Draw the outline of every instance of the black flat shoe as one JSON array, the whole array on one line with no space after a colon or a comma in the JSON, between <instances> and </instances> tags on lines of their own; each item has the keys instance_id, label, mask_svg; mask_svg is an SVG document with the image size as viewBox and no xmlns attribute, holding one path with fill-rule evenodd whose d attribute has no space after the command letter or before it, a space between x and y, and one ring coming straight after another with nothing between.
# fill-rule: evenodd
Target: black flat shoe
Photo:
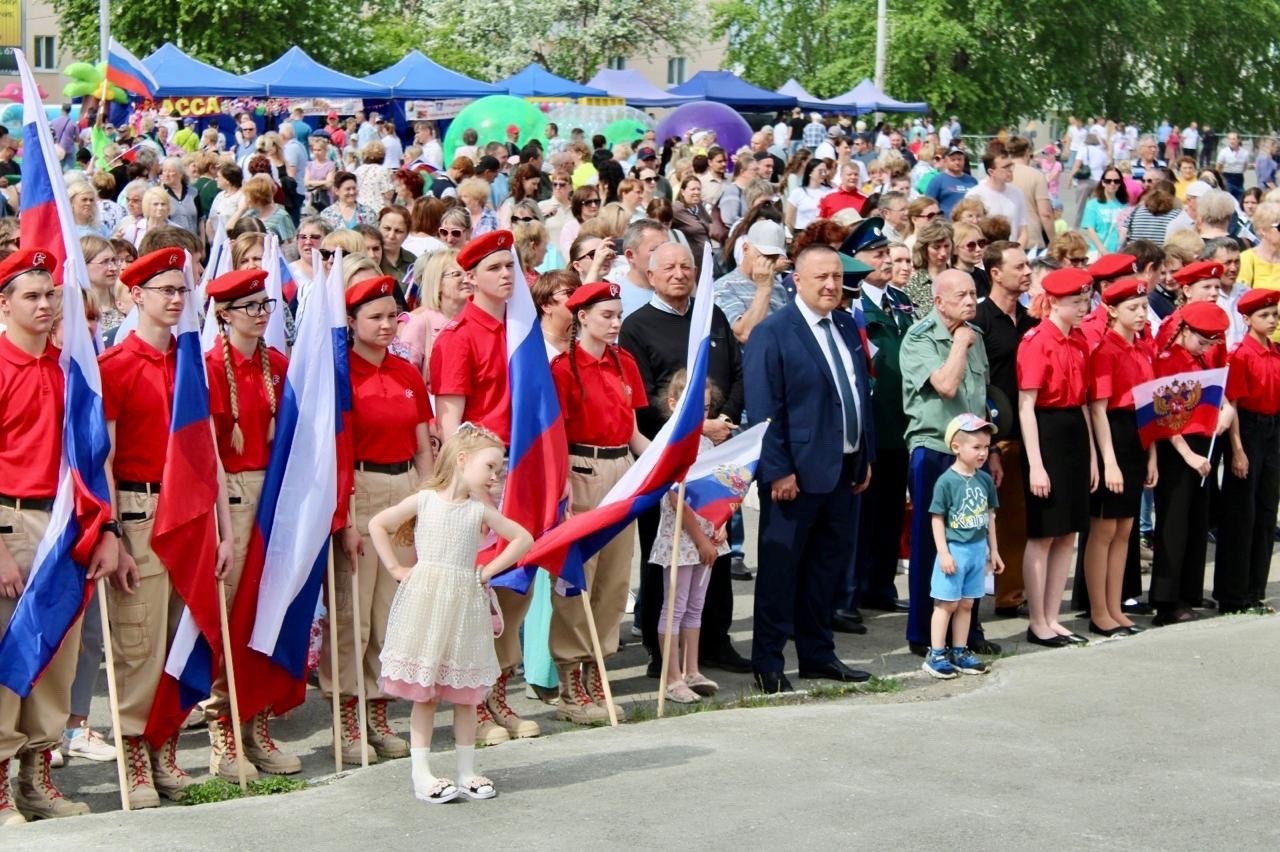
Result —
<instances>
[{"instance_id":1,"label":"black flat shoe","mask_svg":"<svg viewBox=\"0 0 1280 852\"><path fill-rule=\"evenodd\" d=\"M800 679L823 679L844 682L860 683L868 681L871 677L871 673L860 670L854 669L837 659L827 663L799 669L799 675Z\"/></svg>"},{"instance_id":2,"label":"black flat shoe","mask_svg":"<svg viewBox=\"0 0 1280 852\"><path fill-rule=\"evenodd\" d=\"M1187 608L1181 608L1173 610L1160 610L1152 620L1152 626L1159 627L1199 620L1200 616L1192 610Z\"/></svg>"},{"instance_id":3,"label":"black flat shoe","mask_svg":"<svg viewBox=\"0 0 1280 852\"><path fill-rule=\"evenodd\" d=\"M1109 638L1114 636L1131 635L1128 628L1124 626L1120 626L1110 629L1103 629L1098 627L1091 619L1088 624L1089 632L1098 635Z\"/></svg>"},{"instance_id":4,"label":"black flat shoe","mask_svg":"<svg viewBox=\"0 0 1280 852\"><path fill-rule=\"evenodd\" d=\"M731 561L730 574L732 580L749 581L754 579L754 575L747 567L741 558L736 558Z\"/></svg>"},{"instance_id":5,"label":"black flat shoe","mask_svg":"<svg viewBox=\"0 0 1280 852\"><path fill-rule=\"evenodd\" d=\"M1069 644L1083 645L1088 644L1088 639L1084 636L1074 633L1072 633L1064 637L1067 640Z\"/></svg>"},{"instance_id":6,"label":"black flat shoe","mask_svg":"<svg viewBox=\"0 0 1280 852\"><path fill-rule=\"evenodd\" d=\"M652 679L659 679L661 674L662 666L662 661L659 655L651 654L646 669L646 677ZM706 665L703 661L702 665Z\"/></svg>"},{"instance_id":7,"label":"black flat shoe","mask_svg":"<svg viewBox=\"0 0 1280 852\"><path fill-rule=\"evenodd\" d=\"M868 628L863 624L840 615L835 615L832 620L831 628L834 632L847 634L862 635L868 633Z\"/></svg>"},{"instance_id":8,"label":"black flat shoe","mask_svg":"<svg viewBox=\"0 0 1280 852\"><path fill-rule=\"evenodd\" d=\"M794 692L794 688L783 672L772 672L770 673L755 673L754 678L756 686L765 694L777 694Z\"/></svg>"},{"instance_id":9,"label":"black flat shoe","mask_svg":"<svg viewBox=\"0 0 1280 852\"><path fill-rule=\"evenodd\" d=\"M1137 635L1145 631L1146 628L1140 626L1135 624L1122 628L1130 635Z\"/></svg>"},{"instance_id":10,"label":"black flat shoe","mask_svg":"<svg viewBox=\"0 0 1280 852\"><path fill-rule=\"evenodd\" d=\"M1151 605L1141 601L1137 601L1132 604L1126 603L1122 604L1122 612L1129 615L1149 615L1153 614L1154 610Z\"/></svg>"},{"instance_id":11,"label":"black flat shoe","mask_svg":"<svg viewBox=\"0 0 1280 852\"><path fill-rule=\"evenodd\" d=\"M929 650L928 646L923 644L909 643L908 648L910 653L922 658L926 656Z\"/></svg>"},{"instance_id":12,"label":"black flat shoe","mask_svg":"<svg viewBox=\"0 0 1280 852\"><path fill-rule=\"evenodd\" d=\"M857 623L863 623L864 619L860 611L856 608L848 609L837 609L834 614L837 617L842 617L850 621Z\"/></svg>"},{"instance_id":13,"label":"black flat shoe","mask_svg":"<svg viewBox=\"0 0 1280 852\"><path fill-rule=\"evenodd\" d=\"M752 671L751 662L730 646L719 652L701 657L699 662L702 667L712 668L735 673L748 673Z\"/></svg>"},{"instance_id":14,"label":"black flat shoe","mask_svg":"<svg viewBox=\"0 0 1280 852\"><path fill-rule=\"evenodd\" d=\"M998 656L1003 652L1000 644L984 639L970 643L969 648L974 653L985 656Z\"/></svg>"},{"instance_id":15,"label":"black flat shoe","mask_svg":"<svg viewBox=\"0 0 1280 852\"><path fill-rule=\"evenodd\" d=\"M1070 640L1066 637L1055 634L1052 638L1046 639L1039 638L1032 630L1028 629L1026 635L1026 641L1032 644L1050 648L1060 648L1065 647L1071 644Z\"/></svg>"}]
</instances>

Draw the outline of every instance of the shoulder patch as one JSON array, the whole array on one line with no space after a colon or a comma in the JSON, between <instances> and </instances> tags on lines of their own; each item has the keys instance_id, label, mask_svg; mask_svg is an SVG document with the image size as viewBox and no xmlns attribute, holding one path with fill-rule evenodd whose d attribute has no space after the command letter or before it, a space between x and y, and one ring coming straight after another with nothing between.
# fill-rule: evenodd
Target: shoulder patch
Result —
<instances>
[{"instance_id":1,"label":"shoulder patch","mask_svg":"<svg viewBox=\"0 0 1280 852\"><path fill-rule=\"evenodd\" d=\"M907 332L907 336L920 336L928 333L932 331L936 324L936 315L931 314L912 325Z\"/></svg>"}]
</instances>

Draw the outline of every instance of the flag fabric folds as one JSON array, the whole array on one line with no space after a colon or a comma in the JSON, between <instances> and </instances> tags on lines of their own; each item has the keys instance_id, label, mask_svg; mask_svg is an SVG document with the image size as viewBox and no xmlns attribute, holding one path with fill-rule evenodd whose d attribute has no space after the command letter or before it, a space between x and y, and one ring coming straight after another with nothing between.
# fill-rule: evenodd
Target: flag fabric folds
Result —
<instances>
[{"instance_id":1,"label":"flag fabric folds","mask_svg":"<svg viewBox=\"0 0 1280 852\"><path fill-rule=\"evenodd\" d=\"M89 281L67 197L60 186L54 191L54 176L61 180L52 140L32 73L22 52L15 50L23 93L23 130L25 155L22 162L21 237L27 246L45 247L63 257L63 346L59 362L65 379L61 472L58 490L46 532L37 547L31 571L0 644L0 683L24 699L58 650L65 637L82 612L92 590L84 571L100 535L100 526L111 518L110 498L105 468L109 447L95 346L84 315L82 290Z\"/></svg>"},{"instance_id":2,"label":"flag fabric folds","mask_svg":"<svg viewBox=\"0 0 1280 852\"><path fill-rule=\"evenodd\" d=\"M110 83L140 97L153 97L160 85L139 59L114 39L109 39L106 78Z\"/></svg>"},{"instance_id":3,"label":"flag fabric folds","mask_svg":"<svg viewBox=\"0 0 1280 852\"><path fill-rule=\"evenodd\" d=\"M741 503L754 478L760 457L763 437L768 427L768 420L753 426L719 445L700 453L686 475L686 500L690 508L717 528L723 526Z\"/></svg>"},{"instance_id":4,"label":"flag fabric folds","mask_svg":"<svg viewBox=\"0 0 1280 852\"><path fill-rule=\"evenodd\" d=\"M1209 370L1191 371L1160 377L1134 387L1133 391L1139 435L1145 448L1156 442L1182 433L1190 424L1198 424L1210 435L1215 429L1220 408L1225 396L1227 368Z\"/></svg>"}]
</instances>

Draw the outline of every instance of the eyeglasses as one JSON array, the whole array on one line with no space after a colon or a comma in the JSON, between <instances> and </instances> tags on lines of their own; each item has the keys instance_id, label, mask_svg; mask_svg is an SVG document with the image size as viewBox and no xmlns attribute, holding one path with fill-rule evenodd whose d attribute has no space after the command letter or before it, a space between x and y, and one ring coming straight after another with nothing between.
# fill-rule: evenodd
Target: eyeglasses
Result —
<instances>
[{"instance_id":1,"label":"eyeglasses","mask_svg":"<svg viewBox=\"0 0 1280 852\"><path fill-rule=\"evenodd\" d=\"M465 233L465 231L461 229L452 229L440 228L438 231L439 236L445 238L462 239Z\"/></svg>"},{"instance_id":2,"label":"eyeglasses","mask_svg":"<svg viewBox=\"0 0 1280 852\"><path fill-rule=\"evenodd\" d=\"M298 233L296 237L297 241L319 241L323 239L322 234Z\"/></svg>"},{"instance_id":3,"label":"eyeglasses","mask_svg":"<svg viewBox=\"0 0 1280 852\"><path fill-rule=\"evenodd\" d=\"M273 313L277 304L277 300L268 298L267 300L228 305L228 309L241 311L247 316L252 318Z\"/></svg>"},{"instance_id":4,"label":"eyeglasses","mask_svg":"<svg viewBox=\"0 0 1280 852\"><path fill-rule=\"evenodd\" d=\"M188 293L190 288L184 287L175 287L169 286L161 287L157 287L142 285L141 289L157 292L166 300L172 300L176 298L184 297Z\"/></svg>"},{"instance_id":5,"label":"eyeglasses","mask_svg":"<svg viewBox=\"0 0 1280 852\"><path fill-rule=\"evenodd\" d=\"M1085 256L1068 256L1066 259L1071 266L1084 267L1089 264L1089 259L1087 255Z\"/></svg>"},{"instance_id":6,"label":"eyeglasses","mask_svg":"<svg viewBox=\"0 0 1280 852\"><path fill-rule=\"evenodd\" d=\"M526 224L535 221L537 217L529 216L512 216L511 218L512 222Z\"/></svg>"},{"instance_id":7,"label":"eyeglasses","mask_svg":"<svg viewBox=\"0 0 1280 852\"><path fill-rule=\"evenodd\" d=\"M111 257L106 259L93 261L88 265L96 265L109 268L114 267L119 267L123 266L123 262L119 258ZM7 240L6 243L0 243L0 245L7 244Z\"/></svg>"},{"instance_id":8,"label":"eyeglasses","mask_svg":"<svg viewBox=\"0 0 1280 852\"><path fill-rule=\"evenodd\" d=\"M461 278L465 275L461 270L451 270L442 274L442 279Z\"/></svg>"},{"instance_id":9,"label":"eyeglasses","mask_svg":"<svg viewBox=\"0 0 1280 852\"><path fill-rule=\"evenodd\" d=\"M1114 178L1103 178L1101 182L1105 185L1119 185L1122 183L1122 179Z\"/></svg>"},{"instance_id":10,"label":"eyeglasses","mask_svg":"<svg viewBox=\"0 0 1280 852\"><path fill-rule=\"evenodd\" d=\"M551 185L554 188L566 188L570 186L569 182L557 181L552 181Z\"/></svg>"},{"instance_id":11,"label":"eyeglasses","mask_svg":"<svg viewBox=\"0 0 1280 852\"><path fill-rule=\"evenodd\" d=\"M961 247L971 252L984 249L987 247L988 243L986 239L978 239L960 244Z\"/></svg>"}]
</instances>

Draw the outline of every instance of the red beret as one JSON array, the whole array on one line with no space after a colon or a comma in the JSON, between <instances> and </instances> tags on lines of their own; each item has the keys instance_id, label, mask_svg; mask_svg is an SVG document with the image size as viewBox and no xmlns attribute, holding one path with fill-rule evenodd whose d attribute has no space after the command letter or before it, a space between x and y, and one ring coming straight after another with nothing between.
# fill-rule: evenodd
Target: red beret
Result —
<instances>
[{"instance_id":1,"label":"red beret","mask_svg":"<svg viewBox=\"0 0 1280 852\"><path fill-rule=\"evenodd\" d=\"M1138 271L1136 267L1137 259L1134 255L1122 253L1104 254L1085 269L1099 284L1121 276L1134 274Z\"/></svg>"},{"instance_id":2,"label":"red beret","mask_svg":"<svg viewBox=\"0 0 1280 852\"><path fill-rule=\"evenodd\" d=\"M576 289L567 301L566 305L570 311L575 313L579 310L584 309L598 302L621 299L621 289L619 285L606 282L598 282L583 285Z\"/></svg>"},{"instance_id":3,"label":"red beret","mask_svg":"<svg viewBox=\"0 0 1280 852\"><path fill-rule=\"evenodd\" d=\"M472 239L462 248L457 257L457 262L464 271L474 269L482 259L495 252L512 249L514 241L512 232L508 230L494 230Z\"/></svg>"},{"instance_id":4,"label":"red beret","mask_svg":"<svg viewBox=\"0 0 1280 852\"><path fill-rule=\"evenodd\" d=\"M182 270L185 264L186 254L184 249L176 247L167 247L150 253L139 258L124 268L120 274L121 281L129 288L140 286L161 273L172 270Z\"/></svg>"},{"instance_id":5,"label":"red beret","mask_svg":"<svg viewBox=\"0 0 1280 852\"><path fill-rule=\"evenodd\" d=\"M0 262L0 288L7 286L13 279L27 272L39 270L55 275L58 265L57 259L48 249L36 248L16 250Z\"/></svg>"},{"instance_id":6,"label":"red beret","mask_svg":"<svg viewBox=\"0 0 1280 852\"><path fill-rule=\"evenodd\" d=\"M1215 302L1192 302L1184 305L1180 308L1179 313L1182 322L1196 332L1206 337L1216 337L1224 334L1228 328L1229 322L1227 315Z\"/></svg>"},{"instance_id":7,"label":"red beret","mask_svg":"<svg viewBox=\"0 0 1280 852\"><path fill-rule=\"evenodd\" d=\"M1246 291L1240 298L1236 307L1237 312L1247 316L1265 307L1280 304L1280 290L1276 290L1260 288L1254 288Z\"/></svg>"},{"instance_id":8,"label":"red beret","mask_svg":"<svg viewBox=\"0 0 1280 852\"><path fill-rule=\"evenodd\" d=\"M212 280L207 287L207 294L211 299L221 302L230 302L263 291L268 273L264 270L240 270L227 273Z\"/></svg>"},{"instance_id":9,"label":"red beret","mask_svg":"<svg viewBox=\"0 0 1280 852\"><path fill-rule=\"evenodd\" d=\"M1174 282L1184 287L1202 280L1213 279L1220 279L1224 272L1223 264L1213 261L1198 261L1184 266L1173 274Z\"/></svg>"},{"instance_id":10,"label":"red beret","mask_svg":"<svg viewBox=\"0 0 1280 852\"><path fill-rule=\"evenodd\" d=\"M1083 269L1071 267L1052 271L1043 279L1043 288L1048 295L1059 298L1072 296L1090 292L1093 285L1093 277Z\"/></svg>"},{"instance_id":11,"label":"red beret","mask_svg":"<svg viewBox=\"0 0 1280 852\"><path fill-rule=\"evenodd\" d=\"M1137 278L1126 278L1108 284L1103 291L1102 300L1106 305L1115 306L1125 301L1146 295L1148 288L1147 282Z\"/></svg>"},{"instance_id":12,"label":"red beret","mask_svg":"<svg viewBox=\"0 0 1280 852\"><path fill-rule=\"evenodd\" d=\"M397 280L391 276L380 276L354 283L346 289L345 296L346 305L349 309L354 308L379 298L393 296Z\"/></svg>"}]
</instances>

